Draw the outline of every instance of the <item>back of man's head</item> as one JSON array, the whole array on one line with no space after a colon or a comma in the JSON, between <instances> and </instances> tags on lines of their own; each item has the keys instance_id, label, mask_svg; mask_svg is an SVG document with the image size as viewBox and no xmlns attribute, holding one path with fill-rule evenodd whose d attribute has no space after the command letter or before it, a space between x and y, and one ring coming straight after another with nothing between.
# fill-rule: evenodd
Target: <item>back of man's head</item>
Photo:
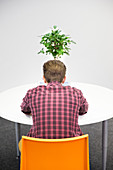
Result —
<instances>
[{"instance_id":1,"label":"back of man's head","mask_svg":"<svg viewBox=\"0 0 113 170\"><path fill-rule=\"evenodd\" d=\"M53 81L57 81L61 83L65 76L66 72L66 67L63 62L62 62L59 60L51 60L47 61L45 64L44 62L43 69L43 73L45 78L48 83L52 82Z\"/></svg>"}]
</instances>

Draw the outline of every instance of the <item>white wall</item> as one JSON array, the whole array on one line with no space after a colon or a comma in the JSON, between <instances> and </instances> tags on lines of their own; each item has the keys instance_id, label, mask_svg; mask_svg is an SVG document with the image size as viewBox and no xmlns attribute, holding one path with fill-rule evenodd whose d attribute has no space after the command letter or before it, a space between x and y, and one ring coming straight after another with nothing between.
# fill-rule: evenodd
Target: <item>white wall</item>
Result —
<instances>
[{"instance_id":1,"label":"white wall","mask_svg":"<svg viewBox=\"0 0 113 170\"><path fill-rule=\"evenodd\" d=\"M71 35L72 39L78 44L71 46L71 51L70 56L63 56L61 60L66 64L67 68L67 81L72 81L90 83L96 84L107 87L113 89L113 47L113 1L111 0L56 0L9 0L11 1L5 0L0 2L0 91L16 86L25 84L30 83L34 83L42 79L42 67L44 62L53 58L48 56L38 55L37 56L37 52L43 47L39 44L40 39L38 36L45 33L45 32L49 32L51 26L56 25L61 29L67 34Z\"/></svg>"}]
</instances>

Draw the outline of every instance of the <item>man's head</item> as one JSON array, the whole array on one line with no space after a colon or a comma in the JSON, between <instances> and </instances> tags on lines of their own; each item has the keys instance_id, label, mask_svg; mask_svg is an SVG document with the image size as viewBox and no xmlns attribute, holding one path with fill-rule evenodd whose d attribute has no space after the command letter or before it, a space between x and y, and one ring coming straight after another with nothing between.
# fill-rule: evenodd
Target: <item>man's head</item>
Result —
<instances>
[{"instance_id":1,"label":"man's head","mask_svg":"<svg viewBox=\"0 0 113 170\"><path fill-rule=\"evenodd\" d=\"M45 82L49 83L53 81L57 81L61 83L65 83L64 82L66 78L65 76L66 72L66 67L63 62L62 62L58 60L51 60L47 61L45 64L44 62L43 69L43 74L44 74L43 78Z\"/></svg>"}]
</instances>

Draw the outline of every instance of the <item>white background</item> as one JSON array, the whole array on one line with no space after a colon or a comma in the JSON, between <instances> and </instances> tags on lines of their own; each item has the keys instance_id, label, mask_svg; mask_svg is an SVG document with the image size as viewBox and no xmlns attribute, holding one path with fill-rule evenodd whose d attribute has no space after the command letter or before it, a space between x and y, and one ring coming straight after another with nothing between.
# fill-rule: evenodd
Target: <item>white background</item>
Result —
<instances>
[{"instance_id":1,"label":"white background","mask_svg":"<svg viewBox=\"0 0 113 170\"><path fill-rule=\"evenodd\" d=\"M43 75L43 71L42 71L44 62L54 58L51 57L53 56L39 55L37 53L42 47L39 42L40 42L40 38L38 36L50 31L50 27L56 25L66 34L70 35L77 44L75 45L71 45L71 49L70 56L63 56L61 60L64 62L67 68L67 82L79 82L86 83L95 84L109 88L113 89L113 23L113 1L111 0L44 0L0 0L0 91L2 91L13 87L30 83L35 83L41 80Z\"/></svg>"}]
</instances>

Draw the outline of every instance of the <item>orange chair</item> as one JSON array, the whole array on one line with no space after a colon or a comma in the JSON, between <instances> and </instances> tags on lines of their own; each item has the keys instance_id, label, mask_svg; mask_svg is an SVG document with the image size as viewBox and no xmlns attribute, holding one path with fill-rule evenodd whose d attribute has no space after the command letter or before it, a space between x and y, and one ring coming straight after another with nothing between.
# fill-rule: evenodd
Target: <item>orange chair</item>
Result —
<instances>
[{"instance_id":1,"label":"orange chair","mask_svg":"<svg viewBox=\"0 0 113 170\"><path fill-rule=\"evenodd\" d=\"M43 139L27 137L23 136L22 138L22 142L21 161L21 170L89 170L89 146L88 135L84 135L82 136L69 138L59 139Z\"/></svg>"}]
</instances>

